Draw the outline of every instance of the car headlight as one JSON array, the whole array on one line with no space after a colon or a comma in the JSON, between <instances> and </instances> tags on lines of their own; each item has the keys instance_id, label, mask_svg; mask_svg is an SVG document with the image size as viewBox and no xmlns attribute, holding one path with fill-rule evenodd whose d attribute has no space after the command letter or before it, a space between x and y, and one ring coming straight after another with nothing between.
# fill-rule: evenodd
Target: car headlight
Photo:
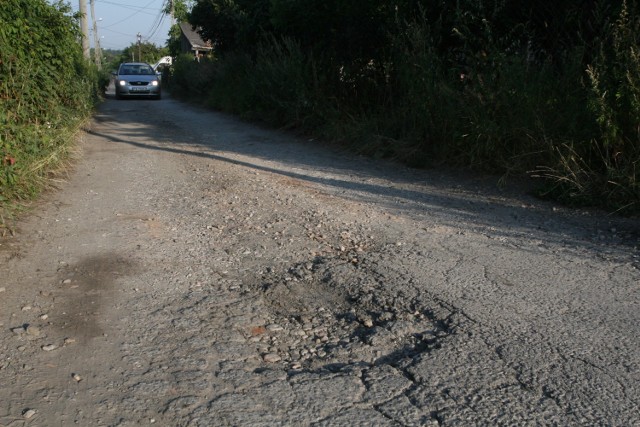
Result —
<instances>
[{"instance_id":1,"label":"car headlight","mask_svg":"<svg viewBox=\"0 0 640 427\"><path fill-rule=\"evenodd\" d=\"M120 86L124 86L126 85L126 81L122 80L120 80L119 83Z\"/></svg>"},{"instance_id":2,"label":"car headlight","mask_svg":"<svg viewBox=\"0 0 640 427\"><path fill-rule=\"evenodd\" d=\"M156 80L157 81L152 81L152 86L158 86L158 81Z\"/></svg>"}]
</instances>

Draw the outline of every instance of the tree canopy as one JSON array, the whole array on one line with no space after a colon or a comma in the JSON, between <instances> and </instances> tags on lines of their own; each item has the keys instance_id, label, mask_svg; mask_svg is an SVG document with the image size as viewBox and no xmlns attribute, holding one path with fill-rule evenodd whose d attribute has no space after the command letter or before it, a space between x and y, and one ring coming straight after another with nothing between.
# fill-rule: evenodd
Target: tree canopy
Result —
<instances>
[{"instance_id":1,"label":"tree canopy","mask_svg":"<svg viewBox=\"0 0 640 427\"><path fill-rule=\"evenodd\" d=\"M393 2L382 0L361 0L354 2L343 2L336 0L195 0L188 18L193 25L201 28L201 35L214 43L219 52L238 51L252 51L264 33L292 38L304 48L313 50L316 55L327 55L346 62L361 59L374 59L391 48L390 40L409 23L422 20L430 24L433 38L441 52L474 44L480 51L488 36L494 42L498 41L506 49L528 49L532 55L559 60L578 45L591 46L600 37L605 24L620 12L623 1L583 0L560 0L552 2L532 2L528 3L500 0L482 2L475 0L460 0L456 2L440 0L400 0Z\"/></svg>"}]
</instances>

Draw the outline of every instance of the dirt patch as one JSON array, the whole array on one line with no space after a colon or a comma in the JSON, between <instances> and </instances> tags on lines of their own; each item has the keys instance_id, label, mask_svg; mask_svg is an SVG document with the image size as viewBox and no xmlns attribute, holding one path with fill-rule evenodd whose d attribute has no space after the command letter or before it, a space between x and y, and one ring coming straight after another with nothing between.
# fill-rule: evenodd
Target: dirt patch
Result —
<instances>
[{"instance_id":1,"label":"dirt patch","mask_svg":"<svg viewBox=\"0 0 640 427\"><path fill-rule=\"evenodd\" d=\"M79 263L71 265L63 265L58 272L59 289L55 294L55 298L62 302L60 307L61 313L60 317L53 325L61 334L75 337L82 342L104 335L104 331L100 323L101 317L105 316L105 312L111 309L115 293L119 291L118 287L123 285L123 278L141 272L140 267L133 261L116 254L102 254L83 259Z\"/></svg>"}]
</instances>

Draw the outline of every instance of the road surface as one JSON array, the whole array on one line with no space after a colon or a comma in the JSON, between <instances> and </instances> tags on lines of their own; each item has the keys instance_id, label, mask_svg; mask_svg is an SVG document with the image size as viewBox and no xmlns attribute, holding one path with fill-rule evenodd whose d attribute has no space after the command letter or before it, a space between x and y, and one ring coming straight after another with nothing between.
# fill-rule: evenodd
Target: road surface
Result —
<instances>
[{"instance_id":1,"label":"road surface","mask_svg":"<svg viewBox=\"0 0 640 427\"><path fill-rule=\"evenodd\" d=\"M127 426L151 424L169 426L307 426L640 425L640 222L595 212L573 211L531 198L520 187L496 188L493 180L440 169L421 171L325 148L316 141L258 127L170 99L117 101L109 96L80 142L82 155L67 179L18 224L15 236L0 240L0 426Z\"/></svg>"}]
</instances>

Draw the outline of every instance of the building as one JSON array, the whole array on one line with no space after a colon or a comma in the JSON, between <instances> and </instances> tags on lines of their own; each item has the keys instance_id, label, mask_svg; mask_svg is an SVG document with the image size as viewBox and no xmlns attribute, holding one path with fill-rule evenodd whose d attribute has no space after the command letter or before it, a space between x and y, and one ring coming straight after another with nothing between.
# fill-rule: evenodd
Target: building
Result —
<instances>
[{"instance_id":1,"label":"building","mask_svg":"<svg viewBox=\"0 0 640 427\"><path fill-rule=\"evenodd\" d=\"M184 53L192 53L197 58L199 58L210 53L213 49L211 42L205 42L197 32L193 28L190 23L183 22L179 24L181 32L181 51Z\"/></svg>"}]
</instances>

